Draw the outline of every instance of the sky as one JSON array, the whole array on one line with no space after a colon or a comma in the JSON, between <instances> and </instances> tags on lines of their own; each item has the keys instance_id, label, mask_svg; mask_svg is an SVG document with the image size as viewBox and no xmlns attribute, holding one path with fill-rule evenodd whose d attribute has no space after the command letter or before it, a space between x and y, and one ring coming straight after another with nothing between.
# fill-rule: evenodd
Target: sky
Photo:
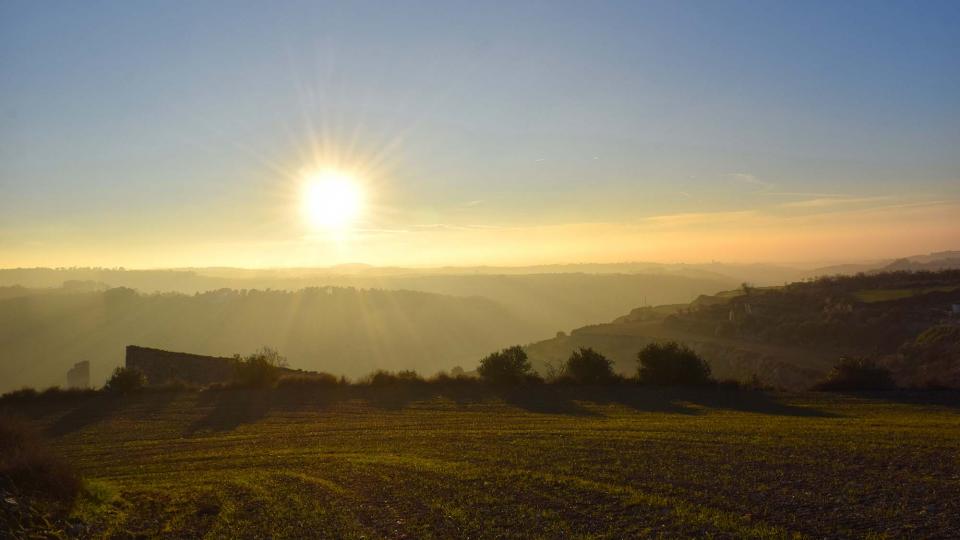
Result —
<instances>
[{"instance_id":1,"label":"sky","mask_svg":"<svg viewBox=\"0 0 960 540\"><path fill-rule=\"evenodd\" d=\"M737 2L733 1L597 2L21 2L0 2L0 267L93 266L140 268L200 266L321 266L352 262L407 266L641 261L834 262L877 259L960 248L960 2ZM304 214L303 187L317 171L343 172L362 193L361 209L348 226L318 230Z\"/></svg>"}]
</instances>

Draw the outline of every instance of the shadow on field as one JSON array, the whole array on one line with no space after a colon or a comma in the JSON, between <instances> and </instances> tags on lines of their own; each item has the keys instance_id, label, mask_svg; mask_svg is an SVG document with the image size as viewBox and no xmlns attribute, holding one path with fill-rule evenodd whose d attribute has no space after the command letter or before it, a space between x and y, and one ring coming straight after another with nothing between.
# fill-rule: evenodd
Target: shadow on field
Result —
<instances>
[{"instance_id":1,"label":"shadow on field","mask_svg":"<svg viewBox=\"0 0 960 540\"><path fill-rule=\"evenodd\" d=\"M498 392L497 396L508 404L532 412L544 414L561 414L579 416L603 416L599 413L586 408L580 404L573 396L568 395L558 388L548 387L537 387L529 389L505 389Z\"/></svg>"},{"instance_id":2,"label":"shadow on field","mask_svg":"<svg viewBox=\"0 0 960 540\"><path fill-rule=\"evenodd\" d=\"M703 408L786 416L819 417L830 417L836 415L817 409L793 406L780 402L766 392L740 389L728 389L713 387L641 387L629 385L616 386L588 386L546 387L518 391L519 400L513 401L504 397L506 402L533 412L544 412L566 414L600 415L600 413L584 408L580 403L591 403L601 405L617 405L641 412L694 415L704 413Z\"/></svg>"},{"instance_id":3,"label":"shadow on field","mask_svg":"<svg viewBox=\"0 0 960 540\"><path fill-rule=\"evenodd\" d=\"M838 415L815 408L784 403L781 395L764 391L718 387L652 387L629 384L602 386L533 385L521 387L494 387L478 384L400 384L380 386L308 386L295 388L251 389L222 388L199 391L149 391L135 395L121 396L100 393L68 399L35 399L15 408L16 412L34 418L54 418L45 431L52 436L62 436L120 415L133 420L148 420L156 416L174 399L191 399L184 394L196 396L195 407L200 416L183 431L188 436L198 433L230 431L242 425L261 421L270 411L287 412L317 411L354 401L358 406L386 410L400 410L413 406L468 408L477 405L500 403L533 413L602 418L607 412L598 406L617 406L640 412L691 415L703 414L711 410L726 410L771 415L802 417L834 417ZM941 407L960 408L960 391L896 391L844 394L859 399Z\"/></svg>"},{"instance_id":4,"label":"shadow on field","mask_svg":"<svg viewBox=\"0 0 960 540\"><path fill-rule=\"evenodd\" d=\"M853 398L873 401L922 406L931 406L960 409L960 390L952 389L944 389L940 390L903 390L869 391L854 392L852 391L834 392L840 395Z\"/></svg>"},{"instance_id":5,"label":"shadow on field","mask_svg":"<svg viewBox=\"0 0 960 540\"><path fill-rule=\"evenodd\" d=\"M507 404L532 412L547 414L562 414L580 416L599 416L599 414L580 405L572 398L556 388L547 386L515 387L454 386L430 385L410 385L412 386L370 387L362 389L362 399L376 407L391 410L399 410L415 402L421 402L439 398L451 401L461 407L498 399Z\"/></svg>"},{"instance_id":6,"label":"shadow on field","mask_svg":"<svg viewBox=\"0 0 960 540\"><path fill-rule=\"evenodd\" d=\"M192 435L198 432L209 431L218 432L231 430L243 424L253 423L264 417L270 409L282 404L273 391L262 389L246 389L242 390L208 390L200 392L197 407L211 406L211 411L207 415L190 425L186 430L186 435Z\"/></svg>"},{"instance_id":7,"label":"shadow on field","mask_svg":"<svg viewBox=\"0 0 960 540\"><path fill-rule=\"evenodd\" d=\"M102 393L70 400L74 406L45 429L49 436L60 436L80 430L87 426L107 420L123 410L132 419L144 419L163 409L177 396L176 392L149 392L132 396L121 396ZM58 405L56 401L51 404L62 407L62 402Z\"/></svg>"},{"instance_id":8,"label":"shadow on field","mask_svg":"<svg viewBox=\"0 0 960 540\"><path fill-rule=\"evenodd\" d=\"M783 416L832 418L840 416L834 413L813 408L790 405L777 400L774 396L765 391L759 390L739 389L710 388L699 391L690 389L679 389L682 395L686 393L685 400L707 408Z\"/></svg>"},{"instance_id":9,"label":"shadow on field","mask_svg":"<svg viewBox=\"0 0 960 540\"><path fill-rule=\"evenodd\" d=\"M117 396L103 395L81 401L47 428L47 434L51 436L60 436L77 431L89 425L103 421L117 412L122 407L122 400Z\"/></svg>"},{"instance_id":10,"label":"shadow on field","mask_svg":"<svg viewBox=\"0 0 960 540\"><path fill-rule=\"evenodd\" d=\"M737 411L771 415L803 417L833 417L837 415L813 408L793 406L777 400L775 395L762 391L713 387L693 388L644 387L633 385L601 386L568 386L540 385L523 387L501 388L473 385L450 386L423 384L406 385L280 389L269 390L239 389L208 390L201 392L196 406L210 411L186 430L185 436L206 431L230 431L241 425L259 421L271 411L316 411L351 400L382 410L401 410L415 404L440 399L451 402L460 408L483 403L500 402L533 413L593 417L604 416L603 411L589 405L617 405L641 412L692 415L704 414L708 409Z\"/></svg>"}]
</instances>

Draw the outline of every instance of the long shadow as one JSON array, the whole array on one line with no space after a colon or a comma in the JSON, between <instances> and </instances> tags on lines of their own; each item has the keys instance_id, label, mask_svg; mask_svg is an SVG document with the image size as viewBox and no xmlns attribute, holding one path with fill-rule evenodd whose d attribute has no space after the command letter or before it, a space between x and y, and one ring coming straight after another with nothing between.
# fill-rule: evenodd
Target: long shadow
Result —
<instances>
[{"instance_id":1,"label":"long shadow","mask_svg":"<svg viewBox=\"0 0 960 540\"><path fill-rule=\"evenodd\" d=\"M597 386L546 386L512 390L512 397L504 397L507 402L534 412L544 412L564 414L583 414L596 415L600 413L582 407L579 403L615 404L641 412L693 415L702 414L704 409L731 410L772 415L807 417L836 417L836 414L811 407L791 405L780 401L772 394L761 390L733 389L712 386L696 387L657 387L629 384Z\"/></svg>"},{"instance_id":2,"label":"long shadow","mask_svg":"<svg viewBox=\"0 0 960 540\"><path fill-rule=\"evenodd\" d=\"M396 386L368 387L356 388L353 395L364 400L374 407L386 410L400 410L414 402L427 400L437 395L436 390L423 385L398 385Z\"/></svg>"},{"instance_id":3,"label":"long shadow","mask_svg":"<svg viewBox=\"0 0 960 540\"><path fill-rule=\"evenodd\" d=\"M232 430L241 425L255 422L264 417L271 408L274 394L271 390L249 389L230 389L228 390L206 390L201 392L198 402L198 406L212 405L210 413L193 423L185 431L185 435L193 435L199 432L219 432Z\"/></svg>"},{"instance_id":4,"label":"long shadow","mask_svg":"<svg viewBox=\"0 0 960 540\"><path fill-rule=\"evenodd\" d=\"M374 407L390 410L399 410L413 403L438 398L442 398L453 402L460 407L497 399L507 404L532 412L544 414L560 414L584 416L598 416L596 412L590 410L577 403L568 393L559 388L545 385L536 385L520 387L494 387L474 385L439 385L421 384L358 388L356 394Z\"/></svg>"},{"instance_id":5,"label":"long shadow","mask_svg":"<svg viewBox=\"0 0 960 540\"><path fill-rule=\"evenodd\" d=\"M197 406L210 409L209 413L188 427L184 434L227 431L263 419L271 410L286 411L304 411L324 409L336 403L355 399L382 410L401 410L415 403L440 398L452 401L460 407L495 400L533 413L601 417L603 412L590 408L589 404L613 404L644 412L692 415L703 414L705 409L731 410L761 414L804 417L834 417L838 415L811 407L790 405L777 399L775 394L762 391L709 386L703 387L655 387L626 384L604 386L534 385L520 387L494 387L479 385L400 384L396 385L349 387L322 387L290 389L229 389L207 390L200 393Z\"/></svg>"},{"instance_id":6,"label":"long shadow","mask_svg":"<svg viewBox=\"0 0 960 540\"><path fill-rule=\"evenodd\" d=\"M833 393L845 396L880 402L886 402L922 406L932 406L956 409L960 409L960 390L952 389L909 390L904 389L900 390L874 391L838 391Z\"/></svg>"},{"instance_id":7,"label":"long shadow","mask_svg":"<svg viewBox=\"0 0 960 540\"><path fill-rule=\"evenodd\" d=\"M72 398L68 401L54 401L44 405L48 413L52 410L64 407L64 402L75 405L70 410L47 427L46 431L49 436L60 436L77 431L85 427L108 419L122 412L134 420L141 420L164 408L181 393L174 391L148 391L142 394L128 395L115 395L102 393Z\"/></svg>"},{"instance_id":8,"label":"long shadow","mask_svg":"<svg viewBox=\"0 0 960 540\"><path fill-rule=\"evenodd\" d=\"M62 436L80 430L87 426L103 421L117 413L125 404L124 396L108 395L104 394L84 399L78 402L76 406L47 427L46 431L47 435L55 437Z\"/></svg>"},{"instance_id":9,"label":"long shadow","mask_svg":"<svg viewBox=\"0 0 960 540\"><path fill-rule=\"evenodd\" d=\"M716 409L731 410L771 415L802 417L834 418L842 415L810 407L790 405L777 400L771 393L763 390L741 389L732 389L720 387L708 387L701 389L682 389L680 395L686 394L684 399L701 406Z\"/></svg>"},{"instance_id":10,"label":"long shadow","mask_svg":"<svg viewBox=\"0 0 960 540\"><path fill-rule=\"evenodd\" d=\"M546 414L559 414L579 416L601 416L600 414L582 406L567 392L563 389L544 385L545 386L534 386L527 388L506 388L497 390L497 395L506 403L531 412Z\"/></svg>"},{"instance_id":11,"label":"long shadow","mask_svg":"<svg viewBox=\"0 0 960 540\"><path fill-rule=\"evenodd\" d=\"M668 389L649 387L641 387L630 384L621 385L573 387L567 387L569 391L573 391L579 400L592 402L600 404L614 404L626 407L639 412L693 415L702 414L700 410L682 403L690 400L677 399L675 393Z\"/></svg>"}]
</instances>

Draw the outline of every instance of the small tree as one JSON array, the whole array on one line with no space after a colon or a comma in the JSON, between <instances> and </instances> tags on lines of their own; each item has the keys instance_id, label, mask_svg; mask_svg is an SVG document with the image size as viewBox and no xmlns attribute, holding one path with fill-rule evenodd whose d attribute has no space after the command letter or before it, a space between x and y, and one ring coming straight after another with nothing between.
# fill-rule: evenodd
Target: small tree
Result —
<instances>
[{"instance_id":1,"label":"small tree","mask_svg":"<svg viewBox=\"0 0 960 540\"><path fill-rule=\"evenodd\" d=\"M842 357L823 381L814 386L815 390L850 391L887 390L897 388L890 371L877 365L870 359L858 357Z\"/></svg>"},{"instance_id":2,"label":"small tree","mask_svg":"<svg viewBox=\"0 0 960 540\"><path fill-rule=\"evenodd\" d=\"M270 387L276 383L280 375L280 369L287 366L286 359L275 350L264 347L255 353L244 358L237 358L235 369L235 382L238 386L255 387Z\"/></svg>"},{"instance_id":3,"label":"small tree","mask_svg":"<svg viewBox=\"0 0 960 540\"><path fill-rule=\"evenodd\" d=\"M590 348L582 348L573 352L564 366L563 375L567 377L572 381L579 384L598 384L612 381L616 376L613 371L613 362L600 353Z\"/></svg>"},{"instance_id":4,"label":"small tree","mask_svg":"<svg viewBox=\"0 0 960 540\"><path fill-rule=\"evenodd\" d=\"M638 375L641 382L659 385L699 385L711 383L711 370L709 364L694 351L688 347L679 343L671 341L663 344L651 343L638 353L639 364Z\"/></svg>"},{"instance_id":5,"label":"small tree","mask_svg":"<svg viewBox=\"0 0 960 540\"><path fill-rule=\"evenodd\" d=\"M138 370L134 368L117 367L110 378L106 383L104 387L105 391L118 394L128 394L136 392L140 390L145 386L146 382L144 375Z\"/></svg>"},{"instance_id":6,"label":"small tree","mask_svg":"<svg viewBox=\"0 0 960 540\"><path fill-rule=\"evenodd\" d=\"M526 353L521 346L516 345L491 354L481 360L477 372L484 380L497 384L517 384L523 382L532 376L532 368Z\"/></svg>"}]
</instances>

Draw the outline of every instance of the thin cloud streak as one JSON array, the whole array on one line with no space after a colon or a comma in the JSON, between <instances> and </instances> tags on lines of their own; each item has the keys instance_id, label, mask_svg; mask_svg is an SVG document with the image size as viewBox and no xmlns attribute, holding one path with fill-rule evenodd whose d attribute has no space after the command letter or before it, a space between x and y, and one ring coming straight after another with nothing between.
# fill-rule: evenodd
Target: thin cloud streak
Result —
<instances>
[{"instance_id":1,"label":"thin cloud streak","mask_svg":"<svg viewBox=\"0 0 960 540\"><path fill-rule=\"evenodd\" d=\"M872 203L883 201L888 201L894 198L888 196L868 197L857 197L831 196L784 203L777 205L782 208L819 208Z\"/></svg>"}]
</instances>

